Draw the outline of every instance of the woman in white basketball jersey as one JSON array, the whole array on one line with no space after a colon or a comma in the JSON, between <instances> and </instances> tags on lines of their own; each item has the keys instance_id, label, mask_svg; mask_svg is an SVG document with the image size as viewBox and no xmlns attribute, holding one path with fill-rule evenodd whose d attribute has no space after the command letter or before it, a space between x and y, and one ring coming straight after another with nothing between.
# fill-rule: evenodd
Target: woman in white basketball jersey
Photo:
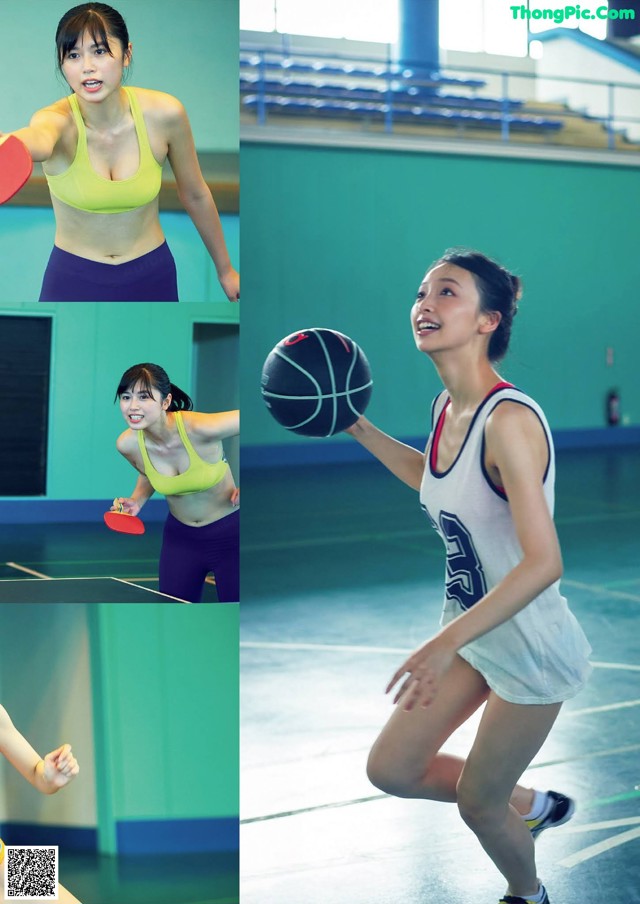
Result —
<instances>
[{"instance_id":1,"label":"woman in white basketball jersey","mask_svg":"<svg viewBox=\"0 0 640 904\"><path fill-rule=\"evenodd\" d=\"M478 252L454 249L435 262L424 276L410 317L416 347L433 361L445 388L433 403L431 431L424 455L384 434L363 417L347 431L403 481L420 493L420 502L446 547L446 588L441 630L412 654L392 677L386 692L396 687L394 712L371 750L368 766L369 779L382 790L395 796L453 802L509 885L500 904L549 904L548 894L537 876L533 840L542 830L565 823L574 813L574 801L561 794L527 789L517 783L547 737L563 702L580 691L590 673L588 642L558 589L563 564L553 520L554 455L549 428L539 405L500 377L493 365L505 355L520 292L520 279ZM439 752L446 739L485 703L474 743L466 760Z\"/></svg>"}]
</instances>

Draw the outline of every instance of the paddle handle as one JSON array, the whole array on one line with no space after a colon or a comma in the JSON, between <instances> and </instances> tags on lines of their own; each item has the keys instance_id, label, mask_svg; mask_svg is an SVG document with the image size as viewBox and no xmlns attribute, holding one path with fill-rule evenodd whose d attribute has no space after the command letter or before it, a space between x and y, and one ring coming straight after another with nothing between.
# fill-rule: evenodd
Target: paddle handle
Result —
<instances>
[{"instance_id":1,"label":"paddle handle","mask_svg":"<svg viewBox=\"0 0 640 904\"><path fill-rule=\"evenodd\" d=\"M142 506L134 499L130 497L116 497L113 501L111 511L137 516L139 513Z\"/></svg>"}]
</instances>

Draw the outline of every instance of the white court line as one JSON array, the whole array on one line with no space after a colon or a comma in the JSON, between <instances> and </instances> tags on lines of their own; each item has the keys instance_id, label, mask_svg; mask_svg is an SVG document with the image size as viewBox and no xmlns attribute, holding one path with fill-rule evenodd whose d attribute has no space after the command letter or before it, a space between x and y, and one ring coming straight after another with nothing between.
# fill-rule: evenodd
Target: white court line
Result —
<instances>
[{"instance_id":1,"label":"white court line","mask_svg":"<svg viewBox=\"0 0 640 904\"><path fill-rule=\"evenodd\" d=\"M610 589L603 585L594 585L567 579L562 579L561 586L570 587L576 589L581 589L619 599L629 600L635 602L640 602L640 595L628 593L621 591L617 591Z\"/></svg>"},{"instance_id":2,"label":"white court line","mask_svg":"<svg viewBox=\"0 0 640 904\"><path fill-rule=\"evenodd\" d=\"M424 538L425 534L430 537L429 531L422 529L413 529L386 532L347 534L331 534L320 537L307 537L262 543L245 544L242 549L246 552L262 552L283 550L350 543L371 542L381 541L385 543L401 539ZM432 550L425 548L425 555L433 554L436 548ZM438 546L437 551L438 557L443 558L442 549Z\"/></svg>"},{"instance_id":3,"label":"white court line","mask_svg":"<svg viewBox=\"0 0 640 904\"><path fill-rule=\"evenodd\" d=\"M269 650L278 650L294 652L338 652L362 654L382 654L405 655L411 651L407 648L395 648L347 645L329 644L270 642L248 642L240 642L240 647L246 649ZM575 710L566 710L564 716L574 717L620 710L640 706L640 699L637 699ZM640 666L617 663L595 663L591 663L596 668L640 671Z\"/></svg>"},{"instance_id":4,"label":"white court line","mask_svg":"<svg viewBox=\"0 0 640 904\"><path fill-rule=\"evenodd\" d=\"M640 744L634 744L579 754L574 754L568 757L540 762L534 762L528 767L531 769L544 768L554 766L563 765L569 762L590 759L599 758L628 753L634 753L640 750Z\"/></svg>"},{"instance_id":5,"label":"white court line","mask_svg":"<svg viewBox=\"0 0 640 904\"><path fill-rule=\"evenodd\" d=\"M158 595L158 591L152 589L139 584L134 583L130 580L119 578L111 578L114 580L125 585L135 587L146 591L155 595ZM192 604L187 601L167 594L161 594L165 597L180 602L184 604Z\"/></svg>"},{"instance_id":6,"label":"white court line","mask_svg":"<svg viewBox=\"0 0 640 904\"><path fill-rule=\"evenodd\" d=\"M625 832L588 847L559 861L559 865L567 868L571 868L590 859L640 837L640 827Z\"/></svg>"},{"instance_id":7,"label":"white court line","mask_svg":"<svg viewBox=\"0 0 640 904\"><path fill-rule=\"evenodd\" d=\"M640 816L609 820L605 820L600 822L578 825L575 826L572 824L563 827L563 834L574 834L607 829L621 828L628 826L636 826L640 824Z\"/></svg>"},{"instance_id":8,"label":"white court line","mask_svg":"<svg viewBox=\"0 0 640 904\"><path fill-rule=\"evenodd\" d=\"M354 533L330 534L323 536L291 538L279 541L251 543L243 546L243 550L254 553L270 552L284 550L306 548L340 544L381 541L387 543L402 539L423 538L430 535L429 531L423 527L415 529L399 530L370 533ZM639 511L620 513L605 513L590 517L586 516L574 516L556 517L556 524L608 521L623 518L637 519L640 515ZM435 548L426 547L424 551L426 555L435 555ZM442 557L442 548L438 545L437 556ZM640 597L635 596L636 601L640 601ZM588 585L583 585L588 589Z\"/></svg>"},{"instance_id":9,"label":"white court line","mask_svg":"<svg viewBox=\"0 0 640 904\"><path fill-rule=\"evenodd\" d=\"M555 517L554 521L559 524L568 524L595 523L612 520L616 521L629 519L634 520L640 516L640 511L636 510L622 510L618 511L610 511L588 515L584 514L580 515L568 515Z\"/></svg>"},{"instance_id":10,"label":"white court line","mask_svg":"<svg viewBox=\"0 0 640 904\"><path fill-rule=\"evenodd\" d=\"M38 578L46 580L54 580L50 576L46 575L13 562L7 562L6 565L13 568L18 570L32 575Z\"/></svg>"},{"instance_id":11,"label":"white court line","mask_svg":"<svg viewBox=\"0 0 640 904\"><path fill-rule=\"evenodd\" d=\"M640 671L640 665L635 665L619 663L591 662L591 665L595 668L618 670Z\"/></svg>"},{"instance_id":12,"label":"white court line","mask_svg":"<svg viewBox=\"0 0 640 904\"><path fill-rule=\"evenodd\" d=\"M62 578L56 578L45 575L41 575L41 579L57 581L66 581L103 580L116 579L109 576L102 575L86 576L70 576ZM20 583L24 584L32 582L36 582L36 578L2 578L0 581L0 585L3 583Z\"/></svg>"},{"instance_id":13,"label":"white court line","mask_svg":"<svg viewBox=\"0 0 640 904\"><path fill-rule=\"evenodd\" d=\"M640 705L640 699L625 701L611 704L564 712L566 713L564 714L572 717L623 709L638 706Z\"/></svg>"},{"instance_id":14,"label":"white court line","mask_svg":"<svg viewBox=\"0 0 640 904\"><path fill-rule=\"evenodd\" d=\"M246 649L296 651L321 651L369 654L374 653L400 655L412 652L412 648L401 648L358 645L333 644L298 642L242 641L239 646ZM590 662L595 669L608 669L617 670L640 671L640 665L620 663L596 662Z\"/></svg>"}]
</instances>

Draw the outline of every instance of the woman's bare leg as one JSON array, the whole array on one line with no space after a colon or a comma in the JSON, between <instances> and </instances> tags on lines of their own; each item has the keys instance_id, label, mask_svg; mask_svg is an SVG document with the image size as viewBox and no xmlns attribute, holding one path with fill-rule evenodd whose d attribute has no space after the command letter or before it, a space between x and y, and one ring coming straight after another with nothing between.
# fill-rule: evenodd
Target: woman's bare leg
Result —
<instances>
[{"instance_id":1,"label":"woman's bare leg","mask_svg":"<svg viewBox=\"0 0 640 904\"><path fill-rule=\"evenodd\" d=\"M465 759L438 752L442 745L452 733L470 717L488 698L489 690L482 676L460 657L456 656L453 664L444 677L436 699L426 709L416 708L407 713L398 705L372 748L368 764L368 775L374 785L387 793L400 797L430 799L448 802L457 801L457 786L465 764ZM517 785L512 791L512 804L523 815L529 811L534 791Z\"/></svg>"},{"instance_id":2,"label":"woman's bare leg","mask_svg":"<svg viewBox=\"0 0 640 904\"><path fill-rule=\"evenodd\" d=\"M559 712L561 704L537 705L522 705L507 703L491 693L481 720L475 741L459 778L457 789L458 807L464 820L474 832L485 850L509 884L509 892L514 895L523 896L535 894L538 889L533 839L529 830L518 812L510 803L514 786L533 759L544 742Z\"/></svg>"}]
</instances>

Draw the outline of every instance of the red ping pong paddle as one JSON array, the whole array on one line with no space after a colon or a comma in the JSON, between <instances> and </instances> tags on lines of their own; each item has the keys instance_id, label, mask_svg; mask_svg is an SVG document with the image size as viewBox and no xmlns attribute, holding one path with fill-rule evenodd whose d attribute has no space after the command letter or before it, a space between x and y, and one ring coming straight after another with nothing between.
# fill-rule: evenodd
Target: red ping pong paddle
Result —
<instances>
[{"instance_id":1,"label":"red ping pong paddle","mask_svg":"<svg viewBox=\"0 0 640 904\"><path fill-rule=\"evenodd\" d=\"M26 146L15 136L11 136L0 145L0 205L8 201L23 187L30 177L33 167L33 161Z\"/></svg>"},{"instance_id":2,"label":"red ping pong paddle","mask_svg":"<svg viewBox=\"0 0 640 904\"><path fill-rule=\"evenodd\" d=\"M115 499L113 505L119 505L119 511L109 511L104 514L104 523L112 530L127 534L143 534L145 531L145 526L141 519L123 511L123 506Z\"/></svg>"}]
</instances>

